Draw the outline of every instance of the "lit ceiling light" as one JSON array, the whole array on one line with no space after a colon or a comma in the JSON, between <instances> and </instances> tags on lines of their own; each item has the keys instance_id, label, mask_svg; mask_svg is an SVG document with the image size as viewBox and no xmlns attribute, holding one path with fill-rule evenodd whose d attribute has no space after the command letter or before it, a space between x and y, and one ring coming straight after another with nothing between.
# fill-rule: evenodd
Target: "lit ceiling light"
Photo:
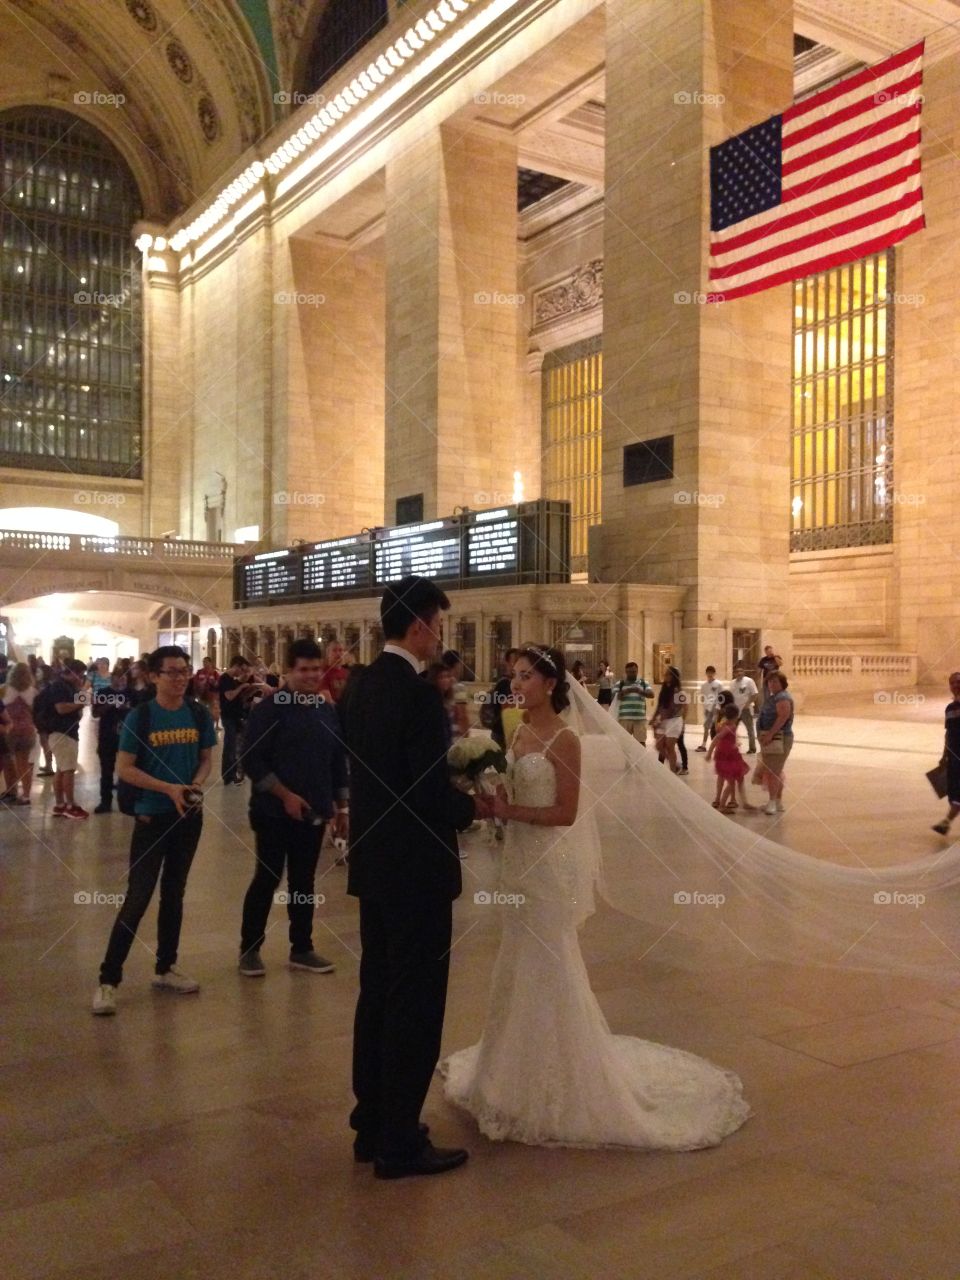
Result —
<instances>
[{"instance_id":1,"label":"lit ceiling light","mask_svg":"<svg viewBox=\"0 0 960 1280\"><path fill-rule=\"evenodd\" d=\"M227 216L231 207L267 174L276 176L330 128L361 102L417 52L470 8L470 0L441 0L363 70L294 135L278 146L265 161L254 160L244 172L227 185L212 205L187 226L179 228L169 241L170 248L179 253L191 242L200 239L218 222ZM495 8L509 7L516 0L502 0Z\"/></svg>"}]
</instances>

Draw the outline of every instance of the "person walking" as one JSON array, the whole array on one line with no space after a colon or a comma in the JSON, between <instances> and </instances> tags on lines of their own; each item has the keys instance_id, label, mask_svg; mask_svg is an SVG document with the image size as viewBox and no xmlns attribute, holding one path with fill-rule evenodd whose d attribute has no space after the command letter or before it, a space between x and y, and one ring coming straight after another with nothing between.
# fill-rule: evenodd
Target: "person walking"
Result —
<instances>
[{"instance_id":1,"label":"person walking","mask_svg":"<svg viewBox=\"0 0 960 1280\"><path fill-rule=\"evenodd\" d=\"M952 700L945 707L945 722L944 751L940 763L946 767L948 812L945 818L931 828L940 835L948 835L953 821L960 811L960 672L953 672L948 679Z\"/></svg>"},{"instance_id":2,"label":"person walking","mask_svg":"<svg viewBox=\"0 0 960 1280\"><path fill-rule=\"evenodd\" d=\"M674 774L684 774L688 771L685 748L677 746L682 739L688 707L688 699L682 688L682 678L678 668L671 665L667 669L658 697L657 705L652 724L656 737L656 744L661 762L666 761ZM681 753L681 764L676 763L678 748Z\"/></svg>"},{"instance_id":3,"label":"person walking","mask_svg":"<svg viewBox=\"0 0 960 1280\"><path fill-rule=\"evenodd\" d=\"M734 677L731 688L735 704L739 713L738 723L742 723L746 727L748 736L748 754L756 754L757 747L754 720L754 711L758 697L758 690L755 681L745 673L743 665L739 663L734 667Z\"/></svg>"},{"instance_id":4,"label":"person walking","mask_svg":"<svg viewBox=\"0 0 960 1280\"><path fill-rule=\"evenodd\" d=\"M704 711L703 736L701 745L695 749L699 752L705 752L707 748L707 740L715 736L718 716L718 702L719 696L723 689L722 683L716 678L716 668L710 665L705 668L706 679L701 685L701 698Z\"/></svg>"}]
</instances>

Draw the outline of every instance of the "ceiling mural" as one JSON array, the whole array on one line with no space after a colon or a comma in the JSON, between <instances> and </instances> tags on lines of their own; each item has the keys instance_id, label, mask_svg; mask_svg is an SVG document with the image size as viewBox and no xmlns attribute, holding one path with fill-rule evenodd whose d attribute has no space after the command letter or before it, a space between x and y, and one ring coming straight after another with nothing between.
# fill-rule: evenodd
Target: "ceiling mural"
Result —
<instances>
[{"instance_id":1,"label":"ceiling mural","mask_svg":"<svg viewBox=\"0 0 960 1280\"><path fill-rule=\"evenodd\" d=\"M280 115L276 59L268 0L204 0L188 5L179 0L6 0L4 40L0 47L0 107L49 104L72 110L103 130L127 157L140 183L147 218L167 219L202 195L246 149L265 135Z\"/></svg>"}]
</instances>

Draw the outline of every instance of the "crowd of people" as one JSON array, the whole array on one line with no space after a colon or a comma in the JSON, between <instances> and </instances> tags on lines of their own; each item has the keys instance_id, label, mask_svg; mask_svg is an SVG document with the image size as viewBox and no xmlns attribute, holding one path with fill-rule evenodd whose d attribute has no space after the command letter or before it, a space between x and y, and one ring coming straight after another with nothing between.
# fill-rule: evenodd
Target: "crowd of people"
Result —
<instances>
[{"instance_id":1,"label":"crowd of people","mask_svg":"<svg viewBox=\"0 0 960 1280\"><path fill-rule=\"evenodd\" d=\"M793 745L794 704L782 666L783 659L768 644L752 678L743 663L736 663L728 688L718 677L715 666L707 665L698 693L703 715L702 740L696 750L713 762L718 781L713 806L731 815L740 809L755 813L759 807L747 801L744 782L751 768L740 752L737 735L740 724L747 731L747 755L761 754L753 773L753 782L765 786L769 797L763 811L771 816L783 810L784 767ZM691 709L691 695L684 689L680 669L668 664L658 691L641 677L637 662L628 662L619 680L606 660L599 664L596 679L598 704L608 708L623 729L644 745L652 732L659 760L680 776L689 773L689 759L684 733ZM571 674L585 684L585 665L581 662L572 665ZM648 715L648 702L653 704L652 715Z\"/></svg>"},{"instance_id":2,"label":"crowd of people","mask_svg":"<svg viewBox=\"0 0 960 1280\"><path fill-rule=\"evenodd\" d=\"M536 866L555 879L554 862L573 868L579 839L563 836L578 820L582 741L561 714L572 702L584 723L609 727L634 768L662 777L610 722L644 748L650 735L659 760L674 775L689 769L683 731L697 702L704 712L700 751L716 770L715 809L755 811L744 790L751 769L737 738L743 724L756 781L768 789L767 815L783 809L784 768L793 744L794 703L781 659L769 645L754 674L738 664L727 682L709 665L696 695L688 693L677 666L667 665L657 690L630 661L619 679L606 662L596 675L598 709L584 690L586 671L567 673L562 652L532 645L506 653L501 676L482 702L481 722L513 762L513 792L465 794L452 783L445 753L472 729L461 655L449 650L437 658L437 621L447 599L430 580L413 579L383 596L384 651L369 668L349 661L341 643L300 639L290 644L283 671L237 653L221 673L209 658L195 674L184 650L170 643L135 661L31 660L0 667L0 729L5 801L30 804L35 759L53 779L53 817L85 818L74 791L81 718L89 706L98 734L101 814L116 805L132 818L127 886L106 942L92 1003L94 1015L115 1015L126 962L146 911L159 888L154 988L194 995L200 984L178 966L185 891L203 829L203 795L222 728L222 783L248 782L256 864L238 913L238 973L262 980L269 916L285 873L290 969L328 975L335 967L314 946L316 872L325 833L350 844L347 891L360 899L361 965L354 1048L354 1157L389 1178L447 1171L466 1161L465 1150L433 1148L418 1117L439 1053L450 946L451 903L462 887L455 835L482 821L509 825L503 858L533 903L556 905L536 921L556 934L555 954L574 956L576 930L591 893L561 878L539 898L527 876ZM620 1080L675 1066L674 1052L646 1044L647 1067L592 1014L582 961L531 977L542 956L525 937L524 926L505 936L495 975L510 972L509 994L497 1003L482 1042L451 1056L445 1064L447 1096L473 1113L488 1136L582 1145L581 1118L593 1144L611 1141L591 1108L579 1117L582 1080L575 1078L562 1116L541 1107L537 1090L507 1128L485 1100L503 1086L510 1095L514 1075L499 1079L497 1037L521 1059L509 1003L533 1011L546 982L557 1005L569 995L582 1016L556 1064L545 1069L552 1080L565 1055L588 1046ZM689 1059L689 1083L712 1097L721 1080L727 1087L720 1127L707 1115L688 1136L678 1138L665 1102L666 1129L651 1128L646 1108L611 1120L618 1145L683 1149L715 1144L747 1118L738 1080L708 1063ZM936 830L944 835L960 810L960 672L951 677L943 766L949 814ZM544 859L540 828L570 840L570 859ZM527 975L527 990L513 989L514 972Z\"/></svg>"}]
</instances>

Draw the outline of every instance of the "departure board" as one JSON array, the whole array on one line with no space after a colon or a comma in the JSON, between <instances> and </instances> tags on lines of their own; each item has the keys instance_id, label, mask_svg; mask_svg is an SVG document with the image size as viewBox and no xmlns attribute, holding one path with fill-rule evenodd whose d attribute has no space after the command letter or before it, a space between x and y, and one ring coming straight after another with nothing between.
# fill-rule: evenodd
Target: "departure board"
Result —
<instances>
[{"instance_id":1,"label":"departure board","mask_svg":"<svg viewBox=\"0 0 960 1280\"><path fill-rule=\"evenodd\" d=\"M245 600L268 603L272 598L290 599L298 597L300 593L299 575L300 567L300 556L294 551L281 550L259 554L249 559L243 564L242 585Z\"/></svg>"},{"instance_id":2,"label":"departure board","mask_svg":"<svg viewBox=\"0 0 960 1280\"><path fill-rule=\"evenodd\" d=\"M459 579L461 570L461 526L459 520L451 518L375 531L375 559L374 572L376 585L397 581L408 575L415 574L440 580Z\"/></svg>"},{"instance_id":3,"label":"departure board","mask_svg":"<svg viewBox=\"0 0 960 1280\"><path fill-rule=\"evenodd\" d=\"M520 529L516 506L485 512L469 513L466 534L466 574L478 585L483 576L517 575L520 564Z\"/></svg>"},{"instance_id":4,"label":"departure board","mask_svg":"<svg viewBox=\"0 0 960 1280\"><path fill-rule=\"evenodd\" d=\"M383 586L413 574L436 579L450 589L569 581L570 509L566 502L538 500L486 511L464 510L456 516L395 527L368 529L354 535L241 557L235 563L235 602L239 607L376 595Z\"/></svg>"},{"instance_id":5,"label":"departure board","mask_svg":"<svg viewBox=\"0 0 960 1280\"><path fill-rule=\"evenodd\" d=\"M335 591L351 591L370 588L372 584L371 559L371 545L368 535L357 535L336 540L316 543L302 548L303 567L302 572L302 588L304 596Z\"/></svg>"}]
</instances>

